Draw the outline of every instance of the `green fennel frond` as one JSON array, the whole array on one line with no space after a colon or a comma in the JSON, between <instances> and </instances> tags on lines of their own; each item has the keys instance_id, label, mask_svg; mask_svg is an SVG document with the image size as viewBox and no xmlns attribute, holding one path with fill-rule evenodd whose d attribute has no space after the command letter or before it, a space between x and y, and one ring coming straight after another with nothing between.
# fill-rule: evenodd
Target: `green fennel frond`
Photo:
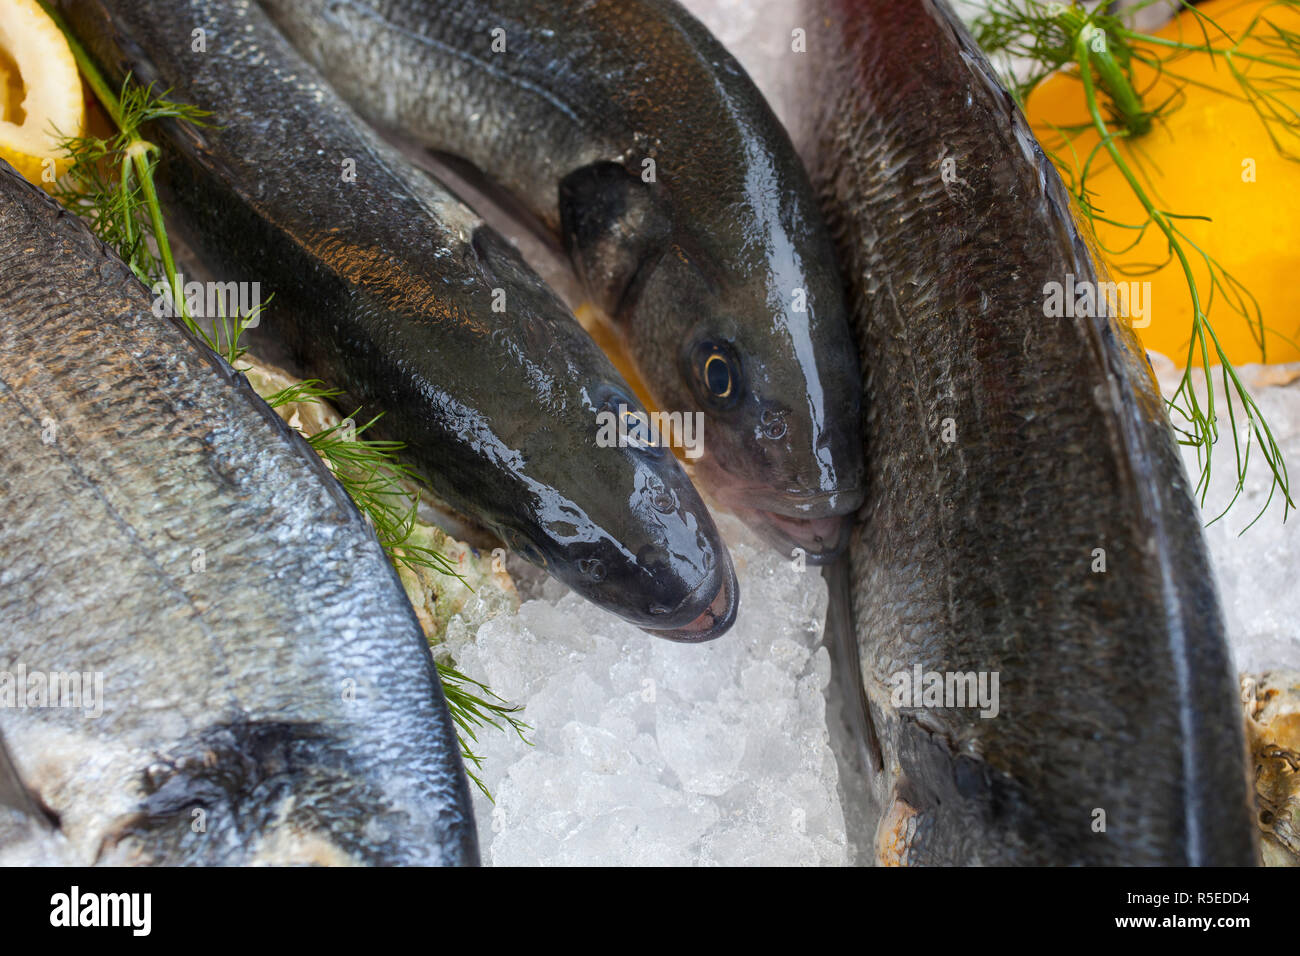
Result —
<instances>
[{"instance_id":1,"label":"green fennel frond","mask_svg":"<svg viewBox=\"0 0 1300 956\"><path fill-rule=\"evenodd\" d=\"M1155 189L1141 139L1167 111L1178 108L1193 81L1177 72L1178 59L1195 52L1222 58L1241 91L1213 91L1250 102L1280 155L1292 159L1300 158L1289 146L1300 145L1300 114L1282 95L1300 90L1300 36L1264 16L1271 7L1295 7L1297 0L1272 0L1239 37L1231 37L1210 18L1186 3L1180 5L1196 14L1201 43L1192 43L1151 36L1128 27L1135 12L1159 0L1144 0L1116 15L1104 4L1093 7L1036 0L994 0L972 26L976 39L1005 70L1004 80L1022 106L1037 85L1058 72L1081 83L1089 117L1085 124L1058 127L1042 145L1073 195L1082 219L1092 227L1101 221L1128 234L1127 242L1098 247L1115 271L1132 276L1149 275L1176 261L1184 276L1194 313L1181 381L1167 403L1179 442L1196 448L1201 471L1195 489L1203 506L1209 489L1214 447L1221 436L1220 401L1224 407L1236 472L1235 490L1221 517L1242 494L1251 453L1262 454L1274 481L1256 521L1280 492L1284 521L1293 505L1286 462L1264 414L1245 387L1221 345L1209 315L1216 302L1216 322L1226 311L1247 324L1265 362L1267 336L1285 337L1266 324L1257 301L1246 286L1181 228L1181 223L1199 217L1168 210ZM1088 176L1104 161L1115 165L1146 214L1141 221L1121 222L1098 210ZM1129 256L1152 229L1164 235L1164 260L1138 263ZM1154 104L1146 102L1159 81L1173 82L1173 92ZM1095 132L1098 140L1081 156L1075 141L1084 132ZM1155 78L1142 87L1136 80L1134 64L1152 68ZM1205 372L1205 399L1196 394L1192 372L1198 365ZM1267 46L1264 54L1248 53L1239 48L1248 37ZM1247 73L1241 64L1263 64L1278 72L1267 75ZM1194 261L1206 267L1209 281L1201 285L1193 274ZM1126 143L1127 157L1117 146Z\"/></svg>"}]
</instances>

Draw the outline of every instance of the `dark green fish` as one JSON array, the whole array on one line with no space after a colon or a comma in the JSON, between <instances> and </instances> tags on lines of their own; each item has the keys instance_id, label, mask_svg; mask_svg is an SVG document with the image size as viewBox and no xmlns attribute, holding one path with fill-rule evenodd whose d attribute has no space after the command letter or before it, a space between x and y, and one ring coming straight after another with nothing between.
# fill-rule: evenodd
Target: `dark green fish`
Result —
<instances>
[{"instance_id":1,"label":"dark green fish","mask_svg":"<svg viewBox=\"0 0 1300 956\"><path fill-rule=\"evenodd\" d=\"M361 113L396 135L467 162L517 201L566 251L591 296L613 320L661 409L703 415L704 446L698 473L721 502L751 519L783 548L802 547L812 560L824 559L842 544L843 520L862 500L863 457L858 443L860 379L832 248L804 172L783 128L740 66L694 18L668 0L262 0L279 25Z\"/></svg>"},{"instance_id":2,"label":"dark green fish","mask_svg":"<svg viewBox=\"0 0 1300 956\"><path fill-rule=\"evenodd\" d=\"M151 298L126 266L75 219L0 162L0 411L7 426L0 459L0 863L276 863L477 864L477 840L457 736L416 617L373 532L315 453L265 405L244 379L170 320L151 315Z\"/></svg>"},{"instance_id":3,"label":"dark green fish","mask_svg":"<svg viewBox=\"0 0 1300 956\"><path fill-rule=\"evenodd\" d=\"M265 331L287 347L307 374L346 389L351 402L379 413L388 436L402 440L438 495L584 596L662 637L700 641L723 633L735 617L737 591L730 559L697 492L666 448L603 441L600 416L643 412L626 384L573 317L508 244L442 188L377 139L277 32L255 4L231 0L61 0L73 28L115 80L126 75L210 112L207 127L160 123L161 175L178 226L203 260L226 280L256 282L275 299L264 320Z\"/></svg>"},{"instance_id":4,"label":"dark green fish","mask_svg":"<svg viewBox=\"0 0 1300 956\"><path fill-rule=\"evenodd\" d=\"M821 131L808 151L850 282L859 347L865 357L869 494L850 543L850 574L832 573L836 601L851 598L857 643L840 650L857 657L884 769L872 775L879 818L875 849L881 860L914 864L1252 864L1255 850L1236 683L1200 522L1160 395L1141 348L1122 319L1049 316L1050 285L1097 283L1099 274L1071 216L1069 197L1017 108L964 28L942 2L827 0L791 14L809 29L809 55L799 62Z\"/></svg>"}]
</instances>

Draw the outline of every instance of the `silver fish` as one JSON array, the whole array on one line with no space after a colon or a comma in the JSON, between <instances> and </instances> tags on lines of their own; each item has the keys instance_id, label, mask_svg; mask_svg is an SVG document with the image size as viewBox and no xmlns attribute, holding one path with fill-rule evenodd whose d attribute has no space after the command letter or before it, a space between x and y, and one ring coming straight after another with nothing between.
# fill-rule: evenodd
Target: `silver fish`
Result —
<instances>
[{"instance_id":1,"label":"silver fish","mask_svg":"<svg viewBox=\"0 0 1300 956\"><path fill-rule=\"evenodd\" d=\"M813 562L825 560L843 545L843 519L862 501L862 455L858 442L860 380L833 251L803 169L784 130L742 68L701 24L670 0L261 0L282 29L361 113L399 137L467 162L513 199L554 242L562 244L590 296L609 314L660 408L703 416L705 439L696 472L714 494L786 550L799 546Z\"/></svg>"},{"instance_id":2,"label":"silver fish","mask_svg":"<svg viewBox=\"0 0 1300 956\"><path fill-rule=\"evenodd\" d=\"M417 619L373 532L315 453L265 405L244 379L176 324L152 315L150 297L128 268L77 220L0 163L0 367L0 413L7 425L0 463L0 862L206 864L283 863L476 864L477 839L457 737Z\"/></svg>"},{"instance_id":3,"label":"silver fish","mask_svg":"<svg viewBox=\"0 0 1300 956\"><path fill-rule=\"evenodd\" d=\"M1093 284L1101 278L1071 216L1069 197L1013 101L964 27L941 0L829 1L803 5L797 20L809 28L809 55L800 61L820 135L807 150L849 278L859 345L865 363L869 492L850 544L850 567L830 574L837 601L851 601L856 634L840 631L842 660L860 657L865 745L879 824L874 837L878 860L911 864L1252 864L1256 856L1236 685L1199 517L1153 375L1131 330L1115 317L1050 318L1044 305L1054 283Z\"/></svg>"}]
</instances>

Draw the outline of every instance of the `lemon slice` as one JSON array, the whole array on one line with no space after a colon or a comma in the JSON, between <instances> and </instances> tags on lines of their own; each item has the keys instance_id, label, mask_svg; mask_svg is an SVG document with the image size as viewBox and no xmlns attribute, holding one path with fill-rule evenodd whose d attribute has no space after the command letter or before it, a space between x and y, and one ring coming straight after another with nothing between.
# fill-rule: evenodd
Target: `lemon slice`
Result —
<instances>
[{"instance_id":1,"label":"lemon slice","mask_svg":"<svg viewBox=\"0 0 1300 956\"><path fill-rule=\"evenodd\" d=\"M52 190L54 178L66 171L71 159L58 145L63 138L83 135L85 118L83 92L75 60L61 31L33 0L5 0L0 5L0 156L31 182Z\"/></svg>"},{"instance_id":2,"label":"lemon slice","mask_svg":"<svg viewBox=\"0 0 1300 956\"><path fill-rule=\"evenodd\" d=\"M1271 363L1300 361L1300 323L1294 290L1295 250L1300 241L1300 198L1293 159L1278 152L1294 143L1259 120L1263 112L1279 130L1300 111L1300 89L1273 76L1278 70L1258 60L1276 57L1283 67L1294 60L1294 50L1281 54L1273 44L1300 29L1300 8L1264 0L1211 0L1156 31L1155 36L1194 45L1204 43L1200 17L1207 17L1228 36L1241 37L1259 19L1250 37L1235 46L1241 56L1232 66L1202 50L1187 51L1167 73L1134 59L1134 84L1148 105L1169 104L1150 132L1140 137L1119 139L1117 147L1161 209L1207 217L1178 221L1188 246L1214 257L1254 298L1268 330L1266 359ZM1144 346L1185 364L1194 312L1181 264L1169 256L1165 238L1154 226L1138 239L1127 225L1144 221L1147 215L1118 168L1103 154L1093 163L1086 184L1100 213L1091 223L1102 246L1116 251L1112 279L1149 281L1148 327L1137 330ZM1081 85L1075 77L1059 72L1043 82L1029 97L1026 114L1035 132L1061 156L1089 157L1099 138L1091 128L1073 136L1065 149L1056 130L1091 125ZM1211 294L1215 336L1232 363L1261 362L1256 329L1228 303L1238 292L1221 290L1204 260L1191 253L1191 269L1204 302ZM1267 100L1244 97L1237 75L1248 77L1267 93ZM1209 34L1217 48L1231 45L1213 30ZM1150 274L1139 268L1144 263L1165 263ZM1219 364L1216 351L1210 348L1211 364Z\"/></svg>"}]
</instances>

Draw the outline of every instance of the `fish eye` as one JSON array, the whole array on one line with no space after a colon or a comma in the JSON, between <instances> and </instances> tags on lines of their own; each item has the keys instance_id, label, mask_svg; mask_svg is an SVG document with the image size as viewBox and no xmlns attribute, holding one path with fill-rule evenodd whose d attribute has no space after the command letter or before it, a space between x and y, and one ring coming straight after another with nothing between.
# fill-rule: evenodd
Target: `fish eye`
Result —
<instances>
[{"instance_id":1,"label":"fish eye","mask_svg":"<svg viewBox=\"0 0 1300 956\"><path fill-rule=\"evenodd\" d=\"M719 407L729 407L738 401L741 389L740 367L734 352L728 344L705 340L696 346L692 363L700 390L711 403Z\"/></svg>"},{"instance_id":2,"label":"fish eye","mask_svg":"<svg viewBox=\"0 0 1300 956\"><path fill-rule=\"evenodd\" d=\"M620 444L633 448L655 458L661 457L666 453L667 443L663 441L651 441L651 415L642 405L619 388L610 385L602 387L595 397L597 415L610 415L617 426Z\"/></svg>"}]
</instances>

